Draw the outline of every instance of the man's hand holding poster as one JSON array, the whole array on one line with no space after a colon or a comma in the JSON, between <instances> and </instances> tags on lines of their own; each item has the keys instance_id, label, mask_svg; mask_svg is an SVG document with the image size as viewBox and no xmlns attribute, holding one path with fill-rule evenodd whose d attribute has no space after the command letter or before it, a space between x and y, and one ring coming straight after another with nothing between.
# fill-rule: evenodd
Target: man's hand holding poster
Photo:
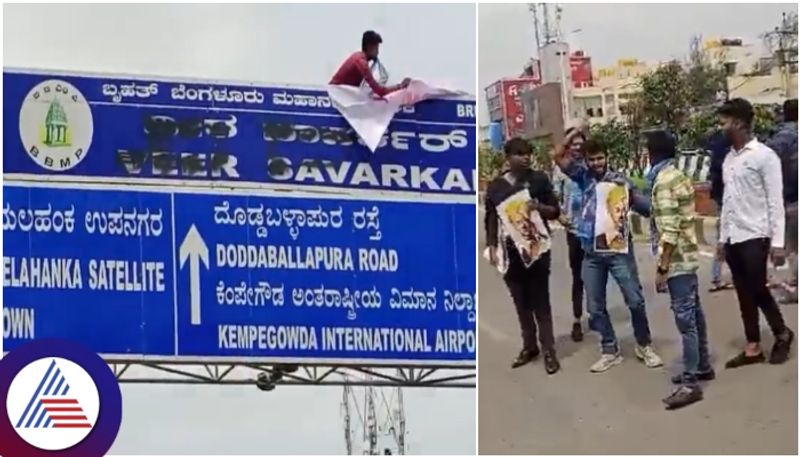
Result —
<instances>
[{"instance_id":1,"label":"man's hand holding poster","mask_svg":"<svg viewBox=\"0 0 800 457\"><path fill-rule=\"evenodd\" d=\"M596 252L617 253L627 254L629 230L628 224L629 200L629 190L625 185L603 182L596 185L596 206L594 231L595 235L594 246Z\"/></svg>"},{"instance_id":2,"label":"man's hand holding poster","mask_svg":"<svg viewBox=\"0 0 800 457\"><path fill-rule=\"evenodd\" d=\"M499 216L502 223L504 232L509 235L516 247L525 266L529 267L543 254L549 251L551 242L549 234L538 211L532 209L532 200L527 189L518 192L507 198L497 207Z\"/></svg>"}]
</instances>

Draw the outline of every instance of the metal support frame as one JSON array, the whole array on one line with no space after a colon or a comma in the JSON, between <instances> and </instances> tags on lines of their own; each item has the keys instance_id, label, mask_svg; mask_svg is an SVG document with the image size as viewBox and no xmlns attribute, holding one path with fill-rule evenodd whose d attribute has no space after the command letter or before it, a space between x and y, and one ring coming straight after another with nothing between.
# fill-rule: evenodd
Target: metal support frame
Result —
<instances>
[{"instance_id":1,"label":"metal support frame","mask_svg":"<svg viewBox=\"0 0 800 457\"><path fill-rule=\"evenodd\" d=\"M137 360L116 360L107 362L119 383L150 384L183 384L240 385L255 384L259 375L267 375L277 385L299 385L401 387L475 388L476 383L476 371L474 367L392 367L353 365L293 365L289 371L285 365L234 363L162 363Z\"/></svg>"}]
</instances>

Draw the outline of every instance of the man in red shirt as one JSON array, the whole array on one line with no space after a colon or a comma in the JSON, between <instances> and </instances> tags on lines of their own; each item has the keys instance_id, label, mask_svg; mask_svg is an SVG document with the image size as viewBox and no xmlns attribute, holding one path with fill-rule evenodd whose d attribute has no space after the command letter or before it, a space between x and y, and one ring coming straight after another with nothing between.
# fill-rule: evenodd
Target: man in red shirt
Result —
<instances>
[{"instance_id":1,"label":"man in red shirt","mask_svg":"<svg viewBox=\"0 0 800 457\"><path fill-rule=\"evenodd\" d=\"M369 61L377 60L379 50L379 46L382 42L381 36L375 32L370 30L365 32L362 37L362 51L354 53L348 57L333 76L329 84L336 85L346 85L358 87L365 81L374 93L378 96L382 97L390 93L407 87L410 83L410 79L406 78L398 85L386 87L377 82L373 76L369 66Z\"/></svg>"}]
</instances>

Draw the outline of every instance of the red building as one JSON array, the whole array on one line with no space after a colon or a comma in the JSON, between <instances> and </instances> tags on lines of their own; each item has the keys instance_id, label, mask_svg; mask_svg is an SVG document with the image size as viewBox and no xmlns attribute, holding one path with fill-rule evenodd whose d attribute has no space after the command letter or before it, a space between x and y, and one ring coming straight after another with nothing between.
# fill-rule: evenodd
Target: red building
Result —
<instances>
[{"instance_id":1,"label":"red building","mask_svg":"<svg viewBox=\"0 0 800 457\"><path fill-rule=\"evenodd\" d=\"M593 86L593 81L591 61L591 57L584 55L583 51L574 51L570 56L570 70L574 88L590 87Z\"/></svg>"},{"instance_id":2,"label":"red building","mask_svg":"<svg viewBox=\"0 0 800 457\"><path fill-rule=\"evenodd\" d=\"M498 81L486 88L486 98L491 122L501 122L503 126L504 138L510 138L514 136L522 135L525 122L525 116L520 97L522 93L541 85L541 79L537 77L523 77L525 78L503 79Z\"/></svg>"},{"instance_id":3,"label":"red building","mask_svg":"<svg viewBox=\"0 0 800 457\"><path fill-rule=\"evenodd\" d=\"M503 131L505 140L514 136L523 136L525 132L526 116L521 99L521 95L526 92L542 85L540 62L538 59L531 59L524 67L522 75L517 78L505 78L495 82L485 89L488 110L491 122L500 122L503 126ZM574 88L589 87L593 86L593 80L591 58L579 50L572 53L569 58L571 78Z\"/></svg>"}]
</instances>

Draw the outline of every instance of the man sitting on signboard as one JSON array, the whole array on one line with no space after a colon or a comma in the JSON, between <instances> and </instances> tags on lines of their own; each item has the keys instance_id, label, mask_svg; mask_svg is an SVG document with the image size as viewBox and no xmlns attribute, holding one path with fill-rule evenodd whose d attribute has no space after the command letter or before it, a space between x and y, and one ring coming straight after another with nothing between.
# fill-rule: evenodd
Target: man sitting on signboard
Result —
<instances>
[{"instance_id":1,"label":"man sitting on signboard","mask_svg":"<svg viewBox=\"0 0 800 457\"><path fill-rule=\"evenodd\" d=\"M375 32L370 30L365 32L362 37L362 50L354 53L348 57L333 76L329 83L332 85L347 85L357 87L361 86L364 82L368 85L375 95L382 97L392 92L406 88L410 84L410 79L406 78L398 85L386 87L376 81L370 69L369 62L377 62L379 51L379 47L382 42L381 36Z\"/></svg>"}]
</instances>

